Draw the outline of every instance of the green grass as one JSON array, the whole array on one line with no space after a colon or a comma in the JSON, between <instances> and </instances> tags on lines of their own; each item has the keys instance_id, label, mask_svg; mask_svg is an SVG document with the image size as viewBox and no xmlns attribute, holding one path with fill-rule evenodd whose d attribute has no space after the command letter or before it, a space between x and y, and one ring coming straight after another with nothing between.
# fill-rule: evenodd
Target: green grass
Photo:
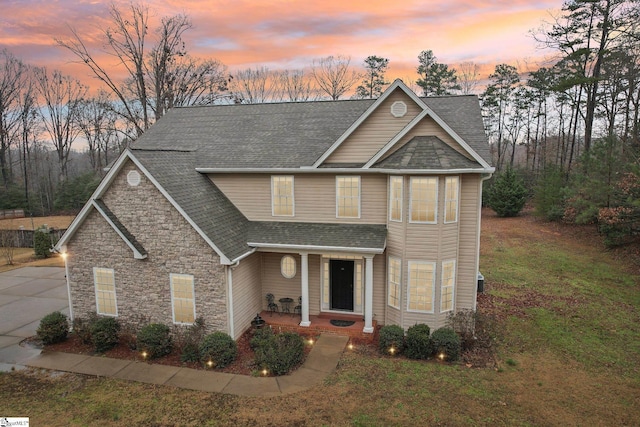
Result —
<instances>
[{"instance_id":1,"label":"green grass","mask_svg":"<svg viewBox=\"0 0 640 427\"><path fill-rule=\"evenodd\" d=\"M496 369L469 368L462 363L453 365L350 352L345 353L336 372L323 383L303 392L277 398L253 398L199 392L77 375L50 378L39 374L0 374L0 393L4 414L30 417L34 425L150 426L157 425L211 426L262 425L322 425L385 426L430 425L476 426L491 425L527 426L546 425L640 425L640 279L626 270L624 265L588 245L568 241L551 234L532 233L524 236L527 224L520 230L485 233L481 269L486 278L488 293L498 300L496 305L504 312L530 297L531 304L517 314L501 317L495 327L499 365Z\"/></svg>"}]
</instances>

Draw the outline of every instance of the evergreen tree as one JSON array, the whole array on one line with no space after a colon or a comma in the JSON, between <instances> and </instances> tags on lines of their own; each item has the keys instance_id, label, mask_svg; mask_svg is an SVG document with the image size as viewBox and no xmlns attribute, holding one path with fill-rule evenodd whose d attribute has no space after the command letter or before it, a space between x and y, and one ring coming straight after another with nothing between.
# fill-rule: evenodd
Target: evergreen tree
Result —
<instances>
[{"instance_id":1,"label":"evergreen tree","mask_svg":"<svg viewBox=\"0 0 640 427\"><path fill-rule=\"evenodd\" d=\"M493 183L487 191L487 205L493 209L500 217L512 217L517 215L524 207L527 197L527 190L522 180L513 168L508 167L502 172L496 175Z\"/></svg>"}]
</instances>

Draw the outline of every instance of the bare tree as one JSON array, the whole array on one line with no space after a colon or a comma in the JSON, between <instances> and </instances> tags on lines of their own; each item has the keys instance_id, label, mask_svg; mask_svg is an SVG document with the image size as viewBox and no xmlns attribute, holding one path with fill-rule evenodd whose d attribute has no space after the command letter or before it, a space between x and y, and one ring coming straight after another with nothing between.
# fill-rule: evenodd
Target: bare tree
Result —
<instances>
[{"instance_id":1,"label":"bare tree","mask_svg":"<svg viewBox=\"0 0 640 427\"><path fill-rule=\"evenodd\" d=\"M92 169L97 172L100 172L101 168L107 164L108 160L108 154L112 144L117 137L116 128L117 117L113 110L109 96L105 91L100 91L96 96L80 101L77 112L77 122L84 137L87 142L89 158Z\"/></svg>"},{"instance_id":2,"label":"bare tree","mask_svg":"<svg viewBox=\"0 0 640 427\"><path fill-rule=\"evenodd\" d=\"M313 84L309 76L305 74L303 70L284 70L276 73L277 89L277 98L284 101L298 102L296 101L306 101L314 99L317 95L317 91Z\"/></svg>"},{"instance_id":3,"label":"bare tree","mask_svg":"<svg viewBox=\"0 0 640 427\"><path fill-rule=\"evenodd\" d=\"M244 103L251 104L267 102L272 96L274 88L273 75L267 67L258 67L254 69L249 68L239 71L232 76L231 83L231 90L234 101L238 103Z\"/></svg>"},{"instance_id":4,"label":"bare tree","mask_svg":"<svg viewBox=\"0 0 640 427\"><path fill-rule=\"evenodd\" d=\"M311 73L321 91L325 93L333 100L337 100L348 91L361 79L361 74L350 68L350 57L339 56L330 56L313 61L311 69Z\"/></svg>"},{"instance_id":5,"label":"bare tree","mask_svg":"<svg viewBox=\"0 0 640 427\"><path fill-rule=\"evenodd\" d=\"M473 94L477 89L480 77L479 73L480 67L476 64L470 61L466 61L459 65L458 78L458 82L460 86L461 93L465 95Z\"/></svg>"},{"instance_id":6,"label":"bare tree","mask_svg":"<svg viewBox=\"0 0 640 427\"><path fill-rule=\"evenodd\" d=\"M6 50L0 52L0 87L0 171L5 189L12 181L11 166L8 158L15 132L20 120L20 116L16 105L19 100L22 83L26 70L26 66L18 59Z\"/></svg>"},{"instance_id":7,"label":"bare tree","mask_svg":"<svg viewBox=\"0 0 640 427\"><path fill-rule=\"evenodd\" d=\"M156 35L155 44L149 45L147 39L149 34L149 8L144 5L131 3L127 9L121 10L113 3L110 8L110 18L112 26L104 30L105 43L107 50L127 72L128 76L124 82L117 81L107 68L95 60L95 54L90 50L77 32L71 28L71 38L66 40L56 39L57 44L71 51L80 61L88 66L96 77L107 86L119 102L116 102L118 114L127 121L127 126L138 137L156 120L166 113L172 106L215 101L221 91L226 90L224 66L216 61L201 61L187 57L187 51L182 36L192 25L189 19L181 14L162 18L159 27L151 33Z\"/></svg>"},{"instance_id":8,"label":"bare tree","mask_svg":"<svg viewBox=\"0 0 640 427\"><path fill-rule=\"evenodd\" d=\"M49 72L44 68L35 69L36 86L41 99L44 104L41 116L43 125L55 148L60 168L60 181L68 178L68 171L67 164L71 147L80 131L76 121L79 104L88 89L78 81L57 71Z\"/></svg>"}]
</instances>

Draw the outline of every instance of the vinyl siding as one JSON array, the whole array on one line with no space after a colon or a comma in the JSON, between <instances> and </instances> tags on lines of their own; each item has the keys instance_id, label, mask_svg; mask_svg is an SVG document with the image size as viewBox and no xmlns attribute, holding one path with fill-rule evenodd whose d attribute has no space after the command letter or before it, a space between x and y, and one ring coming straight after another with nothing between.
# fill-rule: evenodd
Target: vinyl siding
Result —
<instances>
[{"instance_id":1,"label":"vinyl siding","mask_svg":"<svg viewBox=\"0 0 640 427\"><path fill-rule=\"evenodd\" d=\"M225 194L230 200L250 221L285 221L339 223L357 223L382 224L386 223L387 183L387 177L383 175L361 175L361 207L360 218L336 218L336 174L299 174L294 176L294 204L295 216L290 217L278 216L272 216L271 199L271 175L265 174L210 174L210 178Z\"/></svg>"},{"instance_id":2,"label":"vinyl siding","mask_svg":"<svg viewBox=\"0 0 640 427\"><path fill-rule=\"evenodd\" d=\"M325 163L365 163L372 157L413 119L423 110L415 102L400 89L396 89L344 142L328 157ZM391 105L397 101L403 101L407 106L407 113L402 117L398 118L391 115Z\"/></svg>"},{"instance_id":3,"label":"vinyl siding","mask_svg":"<svg viewBox=\"0 0 640 427\"><path fill-rule=\"evenodd\" d=\"M454 138L447 133L435 120L428 116L427 116L396 143L379 161L383 160L388 157L416 136L436 136L455 150L466 157L472 159L472 157L456 142Z\"/></svg>"},{"instance_id":4,"label":"vinyl siding","mask_svg":"<svg viewBox=\"0 0 640 427\"><path fill-rule=\"evenodd\" d=\"M262 310L261 298L263 299L261 292L260 280L262 255L259 253L255 253L241 261L237 268L232 270L232 290L233 298L234 336L236 339L246 330L251 326L251 321L256 314Z\"/></svg>"},{"instance_id":5,"label":"vinyl siding","mask_svg":"<svg viewBox=\"0 0 640 427\"><path fill-rule=\"evenodd\" d=\"M263 258L262 269L262 307L265 311L267 308L266 293L273 293L276 303L281 309L279 299L287 297L292 298L294 301L291 306L292 312L298 298L301 294L301 260L300 255L296 254L274 253L267 253L265 252L261 254ZM296 260L296 273L294 277L290 279L285 278L281 273L281 258L286 255L290 255Z\"/></svg>"},{"instance_id":6,"label":"vinyl siding","mask_svg":"<svg viewBox=\"0 0 640 427\"><path fill-rule=\"evenodd\" d=\"M480 175L463 175L461 181L460 222L460 242L457 269L457 275L455 305L456 310L465 309L475 309L475 304L477 288L478 256L479 252L478 229L480 227L479 216L482 183Z\"/></svg>"}]
</instances>

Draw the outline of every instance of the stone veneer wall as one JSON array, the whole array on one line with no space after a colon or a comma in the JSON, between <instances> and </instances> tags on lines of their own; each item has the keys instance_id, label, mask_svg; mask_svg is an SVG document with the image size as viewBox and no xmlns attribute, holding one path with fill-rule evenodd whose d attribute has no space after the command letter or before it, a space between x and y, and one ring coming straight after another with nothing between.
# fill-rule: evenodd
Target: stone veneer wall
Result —
<instances>
[{"instance_id":1,"label":"stone veneer wall","mask_svg":"<svg viewBox=\"0 0 640 427\"><path fill-rule=\"evenodd\" d=\"M127 184L127 172L138 168L129 160L116 177L102 198L107 206L147 250L149 258L142 260L134 259L132 251L94 208L67 245L69 278L74 317L85 317L96 312L96 302L93 278L93 267L114 268L118 317L124 323L141 325L150 321L173 325L170 285L170 273L189 274L194 276L196 315L204 318L207 331L219 330L228 333L228 323L225 267L220 264L218 255L202 238L147 178L141 171L141 182L136 188Z\"/></svg>"}]
</instances>

